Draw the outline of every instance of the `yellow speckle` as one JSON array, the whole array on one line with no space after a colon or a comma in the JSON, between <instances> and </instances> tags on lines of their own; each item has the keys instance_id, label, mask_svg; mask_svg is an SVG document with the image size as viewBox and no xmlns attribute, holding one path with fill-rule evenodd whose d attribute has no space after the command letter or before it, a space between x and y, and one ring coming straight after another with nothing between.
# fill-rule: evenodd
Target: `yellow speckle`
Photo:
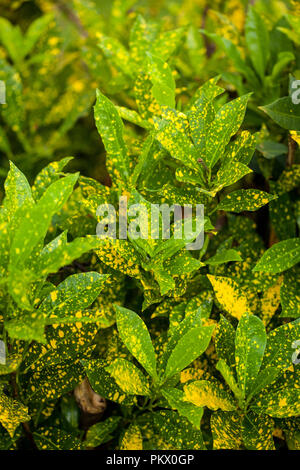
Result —
<instances>
[{"instance_id":1,"label":"yellow speckle","mask_svg":"<svg viewBox=\"0 0 300 470\"><path fill-rule=\"evenodd\" d=\"M57 291L54 291L50 293L50 295L52 302L55 302L57 298Z\"/></svg>"}]
</instances>

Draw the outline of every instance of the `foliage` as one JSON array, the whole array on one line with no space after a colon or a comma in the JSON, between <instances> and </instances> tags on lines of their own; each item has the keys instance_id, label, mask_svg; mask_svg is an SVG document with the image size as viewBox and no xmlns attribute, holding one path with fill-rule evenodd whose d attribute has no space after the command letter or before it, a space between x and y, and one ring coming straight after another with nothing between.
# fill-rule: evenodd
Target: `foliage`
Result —
<instances>
[{"instance_id":1,"label":"foliage","mask_svg":"<svg viewBox=\"0 0 300 470\"><path fill-rule=\"evenodd\" d=\"M212 1L169 0L157 2L127 1L20 1L0 6L0 79L6 83L6 104L0 104L0 177L3 181L0 215L0 338L5 357L0 356L0 449L76 450L80 449L161 450L247 449L251 450L300 449L300 382L298 357L300 336L299 290L300 160L299 105L293 101L294 83L300 79L299 8L296 1ZM204 223L195 230L196 214L190 215L190 231L181 239L176 238L176 220L174 215L167 240L161 227L151 239L148 219L139 218L140 238L120 236L121 195L129 205L139 204L149 211L152 204L204 204ZM87 378L93 392L107 400L107 412L86 430L82 424L85 413L74 400L73 390ZM96 237L97 227L110 224L97 213L99 204L112 204L118 216L115 239ZM186 246L198 239L201 231L204 235L203 247L187 251Z\"/></svg>"}]
</instances>

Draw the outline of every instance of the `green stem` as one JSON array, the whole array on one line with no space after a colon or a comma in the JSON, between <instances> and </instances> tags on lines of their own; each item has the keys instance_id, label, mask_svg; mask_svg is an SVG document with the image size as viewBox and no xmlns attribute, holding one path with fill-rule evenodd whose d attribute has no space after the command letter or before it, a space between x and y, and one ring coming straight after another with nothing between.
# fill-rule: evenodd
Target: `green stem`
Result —
<instances>
[{"instance_id":1,"label":"green stem","mask_svg":"<svg viewBox=\"0 0 300 470\"><path fill-rule=\"evenodd\" d=\"M208 171L208 182L210 185L211 179L211 168L209 168Z\"/></svg>"},{"instance_id":2,"label":"green stem","mask_svg":"<svg viewBox=\"0 0 300 470\"><path fill-rule=\"evenodd\" d=\"M205 237L203 246L200 251L199 254L199 262L205 254L207 250L209 242L209 237L207 233L205 236Z\"/></svg>"}]
</instances>

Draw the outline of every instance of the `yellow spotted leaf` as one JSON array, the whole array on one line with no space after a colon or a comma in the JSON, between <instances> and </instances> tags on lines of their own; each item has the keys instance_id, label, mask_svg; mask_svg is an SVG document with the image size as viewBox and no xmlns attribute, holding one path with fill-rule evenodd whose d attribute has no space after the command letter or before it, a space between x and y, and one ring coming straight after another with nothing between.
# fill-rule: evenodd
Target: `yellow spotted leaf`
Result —
<instances>
[{"instance_id":1,"label":"yellow spotted leaf","mask_svg":"<svg viewBox=\"0 0 300 470\"><path fill-rule=\"evenodd\" d=\"M244 397L247 397L253 388L262 363L267 341L267 336L263 322L257 316L245 314L240 320L236 331L235 346L235 359L238 382Z\"/></svg>"},{"instance_id":2,"label":"yellow spotted leaf","mask_svg":"<svg viewBox=\"0 0 300 470\"><path fill-rule=\"evenodd\" d=\"M272 433L273 433L274 424L272 419L265 415L260 416L252 412L248 412L244 418L242 424L243 441L245 445L248 450L275 450L275 447Z\"/></svg>"},{"instance_id":3,"label":"yellow spotted leaf","mask_svg":"<svg viewBox=\"0 0 300 470\"><path fill-rule=\"evenodd\" d=\"M96 125L99 133L103 141L107 154L107 162L108 168L115 182L121 182L125 183L128 179L129 175L129 167L127 149L123 137L123 124L117 110L111 101L107 98L97 89L97 101L94 109Z\"/></svg>"},{"instance_id":4,"label":"yellow spotted leaf","mask_svg":"<svg viewBox=\"0 0 300 470\"><path fill-rule=\"evenodd\" d=\"M219 276L207 275L214 289L215 295L222 308L235 318L240 319L245 312L252 313L246 295L239 286L233 279Z\"/></svg>"},{"instance_id":5,"label":"yellow spotted leaf","mask_svg":"<svg viewBox=\"0 0 300 470\"><path fill-rule=\"evenodd\" d=\"M280 304L280 292L283 279L283 276L280 276L275 284L267 289L263 294L261 301L262 307L262 319L266 327L269 322L274 315L278 308Z\"/></svg>"},{"instance_id":6,"label":"yellow spotted leaf","mask_svg":"<svg viewBox=\"0 0 300 470\"><path fill-rule=\"evenodd\" d=\"M138 425L131 424L127 430L125 432L122 439L120 447L120 450L143 450L143 441L141 431Z\"/></svg>"},{"instance_id":7,"label":"yellow spotted leaf","mask_svg":"<svg viewBox=\"0 0 300 470\"><path fill-rule=\"evenodd\" d=\"M30 416L28 414L28 408L18 401L14 400L6 395L1 391L0 398L0 421L2 425L6 428L12 438L15 431L19 424L30 420Z\"/></svg>"},{"instance_id":8,"label":"yellow spotted leaf","mask_svg":"<svg viewBox=\"0 0 300 470\"><path fill-rule=\"evenodd\" d=\"M106 369L114 379L119 386L126 394L132 395L149 395L149 386L148 382L146 378L143 374L135 365L128 361L121 358L117 358L113 363L109 365Z\"/></svg>"},{"instance_id":9,"label":"yellow spotted leaf","mask_svg":"<svg viewBox=\"0 0 300 470\"><path fill-rule=\"evenodd\" d=\"M212 414L210 423L213 439L213 450L228 449L237 450L241 449L242 443L241 424L240 415L236 412L228 412L218 411Z\"/></svg>"},{"instance_id":10,"label":"yellow spotted leaf","mask_svg":"<svg viewBox=\"0 0 300 470\"><path fill-rule=\"evenodd\" d=\"M267 204L272 200L276 198L276 196L267 193L259 190L253 189L242 189L231 193L225 197L217 207L218 210L232 211L235 212L250 211L254 211Z\"/></svg>"},{"instance_id":11,"label":"yellow spotted leaf","mask_svg":"<svg viewBox=\"0 0 300 470\"><path fill-rule=\"evenodd\" d=\"M205 380L201 380L194 382L192 382L184 386L184 401L190 402L197 406L202 407L206 406L210 409L215 411L219 409L225 411L232 411L236 409L236 406L233 400L228 393L221 388L221 384L217 382L212 382Z\"/></svg>"}]
</instances>

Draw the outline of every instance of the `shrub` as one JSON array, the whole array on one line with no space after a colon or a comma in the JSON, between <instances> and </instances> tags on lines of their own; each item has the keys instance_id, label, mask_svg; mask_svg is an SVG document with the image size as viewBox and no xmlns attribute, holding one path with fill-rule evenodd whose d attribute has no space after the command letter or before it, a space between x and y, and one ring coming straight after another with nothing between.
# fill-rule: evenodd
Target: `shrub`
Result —
<instances>
[{"instance_id":1,"label":"shrub","mask_svg":"<svg viewBox=\"0 0 300 470\"><path fill-rule=\"evenodd\" d=\"M39 7L47 12L21 31L5 18L0 19L2 52L0 78L7 83L7 105L1 105L0 148L10 160L0 212L0 448L66 450L98 448L127 450L228 449L270 450L300 447L299 413L300 409L299 354L300 334L299 291L299 108L292 96L299 58L297 5L273 1L270 12L262 0L246 10L240 7L242 22L234 29L232 8L215 1L216 12L196 14L186 1L184 25L176 14L176 2L161 2L154 15L136 2L116 2L99 16L96 1L88 9L84 1L60 2L57 11L51 10L52 2L39 1ZM154 237L99 237L99 228L116 223L100 214L98 207L111 207L117 215L116 230L121 226L120 196L150 212L156 204L205 206L201 229L194 211L189 216L192 231L177 239L175 214L167 240L161 227ZM57 86L48 103L35 101L52 79ZM149 233L150 220L138 217L139 234ZM49 50L59 48L53 55L60 69L50 74ZM81 156L81 164L69 157L57 160L60 153L71 151ZM186 245L198 239L203 231L203 245L187 251ZM198 32L198 18L205 18L205 35ZM196 62L197 52L208 66L207 73ZM70 38L60 25L62 17L72 32ZM89 109L96 94L93 126ZM17 12L11 10L10 20L21 21ZM94 138L97 128L105 151ZM39 77L34 74L43 67L46 71ZM171 30L162 27L166 17ZM217 43L214 50L205 37ZM102 156L90 166L95 154ZM280 36L278 49L272 43Z\"/></svg>"}]
</instances>

